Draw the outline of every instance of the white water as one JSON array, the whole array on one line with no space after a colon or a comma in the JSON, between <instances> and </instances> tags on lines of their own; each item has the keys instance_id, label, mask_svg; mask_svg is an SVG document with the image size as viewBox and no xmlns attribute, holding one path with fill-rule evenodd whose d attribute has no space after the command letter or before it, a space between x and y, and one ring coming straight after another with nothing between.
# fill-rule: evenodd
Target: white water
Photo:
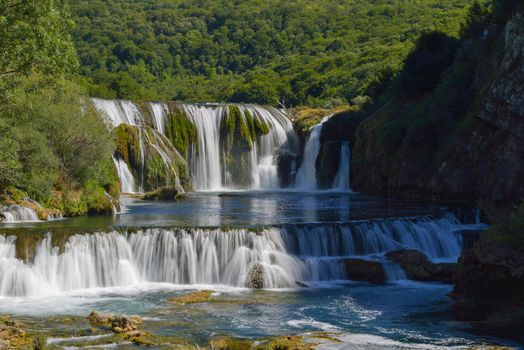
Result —
<instances>
[{"instance_id":1,"label":"white water","mask_svg":"<svg viewBox=\"0 0 524 350\"><path fill-rule=\"evenodd\" d=\"M119 158L118 159L113 156L113 161L117 170L118 175L120 180L121 188L122 193L136 193L136 185L135 180L127 165L125 161Z\"/></svg>"},{"instance_id":2,"label":"white water","mask_svg":"<svg viewBox=\"0 0 524 350\"><path fill-rule=\"evenodd\" d=\"M224 108L221 106L210 106L184 105L183 109L197 128L198 136L198 148L194 154L191 164L192 175L194 180L194 188L198 190L219 190L223 188L222 181L222 171L220 163L220 125Z\"/></svg>"},{"instance_id":3,"label":"white water","mask_svg":"<svg viewBox=\"0 0 524 350\"><path fill-rule=\"evenodd\" d=\"M309 135L307 139L303 154L302 164L298 170L295 182L295 187L304 190L317 190L316 166L315 164L318 156L321 144L320 143L320 137L323 124L330 118L327 116L322 119L322 121L311 128Z\"/></svg>"},{"instance_id":4,"label":"white water","mask_svg":"<svg viewBox=\"0 0 524 350\"><path fill-rule=\"evenodd\" d=\"M350 160L350 148L349 143L345 142L341 144L340 162L338 170L333 182L332 188L340 190L350 190L350 178L349 174Z\"/></svg>"},{"instance_id":5,"label":"white water","mask_svg":"<svg viewBox=\"0 0 524 350\"><path fill-rule=\"evenodd\" d=\"M123 100L108 100L93 98L92 100L95 107L99 112L103 114L112 127L116 127L121 124L138 125L143 125L144 121L142 115L136 105L129 101Z\"/></svg>"},{"instance_id":6,"label":"white water","mask_svg":"<svg viewBox=\"0 0 524 350\"><path fill-rule=\"evenodd\" d=\"M35 222L40 221L36 213L33 209L22 206L15 204L7 206L0 208L0 222L9 223L31 222Z\"/></svg>"},{"instance_id":7,"label":"white water","mask_svg":"<svg viewBox=\"0 0 524 350\"><path fill-rule=\"evenodd\" d=\"M303 154L302 164L298 170L295 181L295 188L303 190L317 190L318 186L316 174L316 163L320 150L321 145L320 140L323 124L332 116L326 116L317 124L311 127L306 143ZM331 188L334 189L344 191L350 190L350 180L349 176L350 158L350 148L349 143L345 142L341 144L340 159L339 167L336 174Z\"/></svg>"},{"instance_id":8,"label":"white water","mask_svg":"<svg viewBox=\"0 0 524 350\"><path fill-rule=\"evenodd\" d=\"M245 287L249 277L250 270L255 263L263 267L264 288L296 287L297 281L310 282L346 279L342 259L349 256L382 254L386 251L406 247L420 249L433 259L456 259L460 251L461 239L454 231L457 227L457 221L451 216L436 220L424 219L406 219L366 221L349 224L314 224L267 228L258 233L243 229L225 230L219 229L149 229L127 234L116 232L71 235L62 249L52 246L50 234L38 244L31 263L25 263L15 257L15 236L0 236L0 296L34 296L51 295L63 292L104 287L129 286L152 282L191 285L203 284Z\"/></svg>"}]
</instances>

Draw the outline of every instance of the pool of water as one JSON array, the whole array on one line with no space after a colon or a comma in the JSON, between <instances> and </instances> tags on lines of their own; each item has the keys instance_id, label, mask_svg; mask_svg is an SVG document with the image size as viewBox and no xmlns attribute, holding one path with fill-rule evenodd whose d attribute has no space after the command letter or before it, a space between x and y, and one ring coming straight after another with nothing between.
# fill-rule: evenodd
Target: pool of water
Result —
<instances>
[{"instance_id":1,"label":"pool of water","mask_svg":"<svg viewBox=\"0 0 524 350\"><path fill-rule=\"evenodd\" d=\"M144 201L128 197L121 198L124 208L121 214L110 216L72 218L54 221L12 224L0 224L0 230L16 229L49 231L50 230L96 230L123 227L168 227L172 226L183 227L250 227L300 223L345 222L356 220L412 216L435 215L441 214L444 207L415 201L375 198L349 192L313 192L277 191L273 192L261 191L237 192L201 192L188 194L186 199L173 202L160 202Z\"/></svg>"},{"instance_id":2,"label":"pool of water","mask_svg":"<svg viewBox=\"0 0 524 350\"><path fill-rule=\"evenodd\" d=\"M311 280L306 287L291 287L257 290L219 283L197 284L154 283L144 277L101 287L58 289L46 294L6 295L0 297L0 314L13 314L23 319L27 318L59 333L69 327L69 334L88 333L89 327L86 322L78 321L71 326L55 324L50 320L57 317L78 317L82 320L93 310L112 313L135 314L145 318L147 330L159 335L183 337L201 345L206 345L210 338L220 334L255 339L271 335L298 335L310 332L327 332L334 335L340 342L324 344L319 348L344 349L433 349L466 348L470 346L489 343L506 343L505 340L471 334L467 324L454 321L450 312L452 301L446 296L453 286L439 283L420 283L404 280L392 281L378 286L344 280ZM150 227L161 228L206 228L223 227L248 228L315 224L316 235L324 224L356 222L367 219L372 223L382 218L439 217L446 211L442 206L406 201L373 198L352 193L244 192L190 194L187 199L172 203L146 202L130 198L124 198L125 208L121 214L108 217L75 218L49 222L6 225L0 226L0 234L7 236L28 232L84 234L94 231L110 232L115 230L130 239L125 230L145 230ZM179 306L166 302L167 298L191 291L203 289L215 291L210 302ZM429 234L429 228L438 227L430 221L414 227L395 222L375 225L381 229L416 230L418 235ZM21 274L40 274L37 264L7 261L4 257L5 266L19 269ZM49 248L46 259L51 260L65 250ZM144 260L138 254L145 250L137 248L129 265ZM319 253L318 260L340 258L334 253ZM94 246L93 240L84 240L91 251L96 251L105 245ZM292 256L299 254L287 248L275 247ZM203 254L200 247L193 248L196 255ZM311 258L302 253L296 260ZM154 229L141 235L156 235ZM361 232L368 226L356 224ZM47 271L47 281L52 280L51 272ZM161 253L153 247L148 251ZM69 261L73 264L74 256L73 252ZM266 247L258 248L264 254Z\"/></svg>"}]
</instances>

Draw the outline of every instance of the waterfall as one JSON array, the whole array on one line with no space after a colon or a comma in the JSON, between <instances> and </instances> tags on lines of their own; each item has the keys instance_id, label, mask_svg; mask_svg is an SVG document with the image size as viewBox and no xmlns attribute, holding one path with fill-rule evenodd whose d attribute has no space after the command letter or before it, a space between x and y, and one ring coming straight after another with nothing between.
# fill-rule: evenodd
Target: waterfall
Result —
<instances>
[{"instance_id":1,"label":"waterfall","mask_svg":"<svg viewBox=\"0 0 524 350\"><path fill-rule=\"evenodd\" d=\"M29 222L33 222L40 221L36 213L33 209L16 204L14 204L4 207L0 207L0 222L8 223Z\"/></svg>"},{"instance_id":2,"label":"waterfall","mask_svg":"<svg viewBox=\"0 0 524 350\"><path fill-rule=\"evenodd\" d=\"M350 147L348 142L344 142L341 146L340 162L339 167L334 180L332 188L340 190L350 190L349 166L350 168Z\"/></svg>"},{"instance_id":3,"label":"waterfall","mask_svg":"<svg viewBox=\"0 0 524 350\"><path fill-rule=\"evenodd\" d=\"M167 104L163 103L155 103L151 102L149 104L153 118L154 124L154 128L160 133L165 135L165 118L169 111Z\"/></svg>"},{"instance_id":4,"label":"waterfall","mask_svg":"<svg viewBox=\"0 0 524 350\"><path fill-rule=\"evenodd\" d=\"M317 190L316 167L316 162L320 149L320 137L323 124L330 118L327 116L322 119L322 121L311 128L304 150L302 163L297 173L295 187L306 190Z\"/></svg>"},{"instance_id":5,"label":"waterfall","mask_svg":"<svg viewBox=\"0 0 524 350\"><path fill-rule=\"evenodd\" d=\"M121 124L138 125L144 125L144 120L141 113L135 104L129 101L123 100L108 100L93 98L92 100L96 109L105 116L107 122L109 122L112 127L116 127Z\"/></svg>"},{"instance_id":6,"label":"waterfall","mask_svg":"<svg viewBox=\"0 0 524 350\"><path fill-rule=\"evenodd\" d=\"M220 163L220 126L224 107L220 106L183 105L183 109L197 128L198 136L198 147L197 152L193 152L195 156L191 161L191 168L194 181L194 187L198 190L219 190L223 188L222 175L222 171Z\"/></svg>"},{"instance_id":7,"label":"waterfall","mask_svg":"<svg viewBox=\"0 0 524 350\"><path fill-rule=\"evenodd\" d=\"M119 158L118 159L113 156L113 161L117 170L118 175L120 180L121 188L122 193L136 193L136 187L135 180L127 165L125 161Z\"/></svg>"},{"instance_id":8,"label":"waterfall","mask_svg":"<svg viewBox=\"0 0 524 350\"><path fill-rule=\"evenodd\" d=\"M146 229L128 233L114 232L70 235L61 248L53 246L51 233L41 239L37 245L32 258L27 263L16 257L16 236L0 236L0 296L23 296L46 295L81 289L117 286L126 286L149 282L162 282L176 284L220 284L241 287L246 287L254 267L261 268L264 288L296 287L298 281L305 283L345 279L344 258L356 256L383 254L387 251L409 247L422 250L431 258L442 259L457 259L462 242L456 231L459 223L450 215L439 219L422 218L373 220L348 223L288 225L280 227L268 227L258 232L240 228L226 230L218 228L194 229L175 228L171 229Z\"/></svg>"}]
</instances>

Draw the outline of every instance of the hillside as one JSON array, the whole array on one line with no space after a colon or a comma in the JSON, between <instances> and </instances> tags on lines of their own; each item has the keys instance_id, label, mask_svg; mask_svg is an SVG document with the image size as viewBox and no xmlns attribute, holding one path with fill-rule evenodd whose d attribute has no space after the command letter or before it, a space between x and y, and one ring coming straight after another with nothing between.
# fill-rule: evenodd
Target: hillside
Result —
<instances>
[{"instance_id":1,"label":"hillside","mask_svg":"<svg viewBox=\"0 0 524 350\"><path fill-rule=\"evenodd\" d=\"M385 92L377 98L368 115L359 126L354 136L348 135L354 143L352 166L353 189L363 192L394 196L472 200L483 199L500 202L515 202L524 197L524 144L524 72L522 62L524 58L524 24L521 1L497 1L490 7L475 6L471 9L459 40L440 33L430 33L421 37L416 47L406 59L403 69Z\"/></svg>"},{"instance_id":2,"label":"hillside","mask_svg":"<svg viewBox=\"0 0 524 350\"><path fill-rule=\"evenodd\" d=\"M79 1L71 0L71 10L76 24L73 35L81 66L81 73L90 80L90 94L97 97L160 100L253 102L275 105L280 101L288 105L332 106L346 104L363 93L369 85L396 72L421 32L437 29L456 37L465 9L473 0L419 0L415 1L387 0L317 1L251 0L236 2L225 0L148 1L100 0Z\"/></svg>"}]
</instances>

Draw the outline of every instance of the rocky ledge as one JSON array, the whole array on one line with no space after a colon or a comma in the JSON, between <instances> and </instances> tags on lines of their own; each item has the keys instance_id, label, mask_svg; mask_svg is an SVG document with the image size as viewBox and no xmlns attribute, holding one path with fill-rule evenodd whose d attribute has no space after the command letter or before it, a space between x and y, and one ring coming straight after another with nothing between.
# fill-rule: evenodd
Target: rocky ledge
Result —
<instances>
[{"instance_id":1,"label":"rocky ledge","mask_svg":"<svg viewBox=\"0 0 524 350\"><path fill-rule=\"evenodd\" d=\"M455 300L454 309L458 318L463 320L472 321L477 328L496 333L507 335L516 336L520 341L524 340L522 332L524 325L524 250L486 238L481 239L470 249L464 250L460 258L458 271L454 278L455 286L450 296Z\"/></svg>"},{"instance_id":2,"label":"rocky ledge","mask_svg":"<svg viewBox=\"0 0 524 350\"><path fill-rule=\"evenodd\" d=\"M399 264L403 269L409 279L428 282L442 282L451 283L457 268L457 264L451 263L433 263L429 261L427 256L423 252L413 249L403 249L386 253L387 258Z\"/></svg>"}]
</instances>

